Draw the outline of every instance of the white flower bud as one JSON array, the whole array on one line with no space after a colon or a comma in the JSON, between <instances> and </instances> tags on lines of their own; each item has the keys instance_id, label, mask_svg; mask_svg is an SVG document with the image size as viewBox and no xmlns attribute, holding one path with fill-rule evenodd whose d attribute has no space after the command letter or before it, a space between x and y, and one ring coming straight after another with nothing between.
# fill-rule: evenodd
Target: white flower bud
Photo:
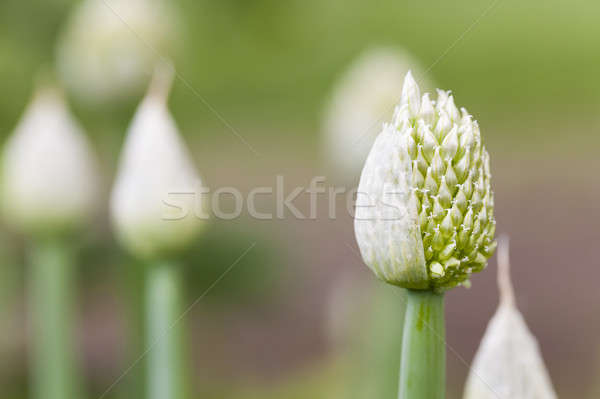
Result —
<instances>
[{"instance_id":1,"label":"white flower bud","mask_svg":"<svg viewBox=\"0 0 600 399\"><path fill-rule=\"evenodd\" d=\"M406 76L401 98L391 124L386 125L376 140L364 166L357 195L355 229L357 241L365 262L378 277L389 283L407 288L442 291L467 282L471 274L483 269L495 247L494 236L493 200L491 191L488 153L482 145L479 130L466 111L461 116L449 92L438 90L438 98L434 105L427 93L421 97L419 87L409 71Z\"/></svg>"},{"instance_id":2,"label":"white flower bud","mask_svg":"<svg viewBox=\"0 0 600 399\"><path fill-rule=\"evenodd\" d=\"M131 252L140 257L155 257L185 246L194 239L202 224L201 181L194 167L189 153L167 108L166 102L172 75L165 69L157 73L148 94L139 107L128 131L121 157L118 174L111 198L111 212L114 226L121 241Z\"/></svg>"},{"instance_id":3,"label":"white flower bud","mask_svg":"<svg viewBox=\"0 0 600 399\"><path fill-rule=\"evenodd\" d=\"M514 295L509 274L509 257L508 238L503 238L498 248L498 277L500 292L500 304L494 316L490 321L477 353L476 353L466 385L464 399L494 399L499 398L540 399L553 399L557 397L544 364L536 339L529 330L521 314L515 306Z\"/></svg>"},{"instance_id":4,"label":"white flower bud","mask_svg":"<svg viewBox=\"0 0 600 399\"><path fill-rule=\"evenodd\" d=\"M394 105L398 103L403 85L403 78L409 70L422 71L418 62L406 51L393 48L377 48L368 50L357 58L336 84L326 110L323 127L325 156L339 174L349 180L357 175L361 169L383 121L388 121L392 116ZM416 105L412 103L412 108L406 112L414 111ZM420 101L417 91L414 101ZM428 82L424 82L424 87L429 87Z\"/></svg>"},{"instance_id":5,"label":"white flower bud","mask_svg":"<svg viewBox=\"0 0 600 399\"><path fill-rule=\"evenodd\" d=\"M70 114L60 89L50 86L45 86L37 90L14 132L7 142L3 157L3 194L4 210L8 221L28 233L49 232L58 232L75 228L84 223L92 215L96 202L98 183L96 161L83 130Z\"/></svg>"},{"instance_id":6,"label":"white flower bud","mask_svg":"<svg viewBox=\"0 0 600 399\"><path fill-rule=\"evenodd\" d=\"M174 41L176 21L175 14L166 0L84 0L74 11L59 41L57 49L57 63L59 72L66 86L74 92L78 97L91 103L106 102L140 93L146 84L156 62L162 53L166 52Z\"/></svg>"}]
</instances>

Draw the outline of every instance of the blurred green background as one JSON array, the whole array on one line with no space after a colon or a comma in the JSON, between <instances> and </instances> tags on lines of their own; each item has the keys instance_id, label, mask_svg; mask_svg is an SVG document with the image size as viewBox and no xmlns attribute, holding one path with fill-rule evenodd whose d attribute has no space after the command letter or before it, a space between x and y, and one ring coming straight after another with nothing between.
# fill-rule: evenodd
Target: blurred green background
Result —
<instances>
[{"instance_id":1,"label":"blurred green background","mask_svg":"<svg viewBox=\"0 0 600 399\"><path fill-rule=\"evenodd\" d=\"M313 175L329 175L321 145L323 107L338 76L365 48L378 45L400 45L415 56L441 88L452 89L458 103L477 117L492 160L499 232L511 234L513 273L519 304L541 347L560 398L597 398L600 394L597 378L600 371L599 265L596 246L600 236L599 134L600 130L600 2L578 0L416 1L297 0L176 0L179 35L172 55L181 78L176 81L169 106L209 187L234 186L245 192L259 185L275 185L275 176L281 174L289 185L307 185ZM356 255L351 218L253 221L251 218L213 222L187 259L189 304L255 241L258 245L188 314L189 338L197 397L260 398L334 398L382 373L360 373L366 363L353 357L364 341L380 341L360 319L374 315L368 307L376 295L357 295L371 285L372 276ZM78 341L90 398L98 397L144 349L134 316L141 285L136 264L116 247L104 209L82 241ZM56 43L77 0L1 0L0 11L0 135L3 140L11 133L32 93L37 72L54 61ZM3 333L0 338L0 384L3 398L22 398L27 394L24 238L6 228L0 244L0 291ZM471 290L458 289L448 295L449 398L459 398L472 356L496 303L494 259L487 270L474 278ZM92 105L72 99L71 106L94 143L102 164L106 195L109 191L124 134L142 93L113 103ZM331 297L344 278L363 288L344 290L346 313L343 338L330 336ZM118 384L106 398L129 397L144 370L140 366ZM401 305L397 315L372 324L392 327L401 317ZM395 348L382 355L392 365L398 355ZM268 209L273 205L267 200L259 206ZM300 198L298 208L308 208ZM255 150L251 151L238 134Z\"/></svg>"}]
</instances>

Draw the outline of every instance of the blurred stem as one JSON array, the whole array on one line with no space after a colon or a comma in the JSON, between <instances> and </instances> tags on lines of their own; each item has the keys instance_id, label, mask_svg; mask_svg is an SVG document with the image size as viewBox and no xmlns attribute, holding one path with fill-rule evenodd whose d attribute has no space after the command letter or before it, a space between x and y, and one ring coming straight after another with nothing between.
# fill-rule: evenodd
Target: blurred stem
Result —
<instances>
[{"instance_id":1,"label":"blurred stem","mask_svg":"<svg viewBox=\"0 0 600 399\"><path fill-rule=\"evenodd\" d=\"M19 271L23 269L18 267L15 257L14 249L14 244L8 235L0 232L0 258L4 262L0 270L0 324L4 326L3 331L3 335L0 339L0 352L6 350L6 346L15 341L16 335L18 332L15 321L15 304L17 296L17 288L21 285Z\"/></svg>"},{"instance_id":2,"label":"blurred stem","mask_svg":"<svg viewBox=\"0 0 600 399\"><path fill-rule=\"evenodd\" d=\"M32 365L32 399L81 399L75 363L75 359L73 326L75 297L74 264L73 249L68 241L58 238L46 238L35 241L31 249L30 294L32 337L31 361Z\"/></svg>"},{"instance_id":3,"label":"blurred stem","mask_svg":"<svg viewBox=\"0 0 600 399\"><path fill-rule=\"evenodd\" d=\"M145 323L145 305L144 290L147 267L139 262L129 260L121 263L120 268L124 273L117 273L121 279L122 289L127 300L128 335L127 355L129 364L133 362L146 350ZM145 398L146 364L139 364L128 373L128 383L120 386L119 397L123 399L138 398Z\"/></svg>"},{"instance_id":4,"label":"blurred stem","mask_svg":"<svg viewBox=\"0 0 600 399\"><path fill-rule=\"evenodd\" d=\"M430 399L445 399L445 369L446 365L445 348L445 331L444 296L430 291L422 291L408 290L400 370L399 399L413 399L417 398Z\"/></svg>"},{"instance_id":5,"label":"blurred stem","mask_svg":"<svg viewBox=\"0 0 600 399\"><path fill-rule=\"evenodd\" d=\"M186 367L183 354L183 323L180 303L181 299L181 279L179 265L169 262L157 262L151 266L147 276L146 305L148 348L147 393L149 399L184 399L186 395L185 381Z\"/></svg>"}]
</instances>

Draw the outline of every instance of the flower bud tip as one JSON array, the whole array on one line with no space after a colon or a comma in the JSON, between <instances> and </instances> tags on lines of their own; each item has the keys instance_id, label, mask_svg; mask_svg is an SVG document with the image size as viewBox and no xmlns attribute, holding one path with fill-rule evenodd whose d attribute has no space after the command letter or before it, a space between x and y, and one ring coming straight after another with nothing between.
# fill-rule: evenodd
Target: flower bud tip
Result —
<instances>
[{"instance_id":1,"label":"flower bud tip","mask_svg":"<svg viewBox=\"0 0 600 399\"><path fill-rule=\"evenodd\" d=\"M155 77L154 84L138 108L128 131L120 162L118 173L111 197L111 214L114 226L123 245L136 255L145 258L157 257L169 252L177 251L189 244L203 224L199 212L203 212L202 184L193 164L191 157L178 131L176 124L168 110L166 100L171 75L168 69L159 69Z\"/></svg>"}]
</instances>

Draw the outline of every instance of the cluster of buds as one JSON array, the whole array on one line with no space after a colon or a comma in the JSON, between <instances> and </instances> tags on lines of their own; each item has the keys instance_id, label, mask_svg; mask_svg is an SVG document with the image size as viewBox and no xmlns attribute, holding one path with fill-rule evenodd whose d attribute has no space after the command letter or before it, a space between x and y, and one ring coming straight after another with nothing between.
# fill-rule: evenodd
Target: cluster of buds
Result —
<instances>
[{"instance_id":1,"label":"cluster of buds","mask_svg":"<svg viewBox=\"0 0 600 399\"><path fill-rule=\"evenodd\" d=\"M467 285L470 275L483 269L496 247L494 239L495 228L493 195L490 184L489 156L482 143L478 124L464 108L459 111L450 92L438 90L438 97L436 101L430 99L429 94L420 95L419 88L409 71L405 79L400 103L395 111L392 123L386 124L375 142L364 167L358 191L355 227L357 240L366 264L382 279L389 283L412 289L430 289L442 291L460 284Z\"/></svg>"}]
</instances>

